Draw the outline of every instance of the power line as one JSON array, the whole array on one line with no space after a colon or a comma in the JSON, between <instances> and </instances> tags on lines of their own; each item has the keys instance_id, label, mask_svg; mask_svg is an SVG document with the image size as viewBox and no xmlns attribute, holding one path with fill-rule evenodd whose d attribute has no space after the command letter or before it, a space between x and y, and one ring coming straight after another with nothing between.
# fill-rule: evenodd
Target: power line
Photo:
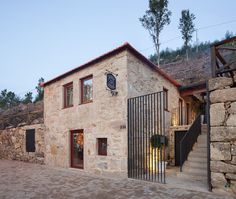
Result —
<instances>
[{"instance_id":1,"label":"power line","mask_svg":"<svg viewBox=\"0 0 236 199\"><path fill-rule=\"evenodd\" d=\"M236 21L236 19L234 19L234 20L222 22L222 23L215 24L202 27L195 29L196 35L197 35L199 30L203 30L211 28L220 26L228 24L235 23ZM161 44L165 44L175 40L181 38L181 36L176 36L178 37L174 37L170 39L163 42L161 42ZM151 46L153 47L149 47L145 49L141 50L141 52L154 48L156 46ZM198 36L197 38L197 42L199 42L198 40Z\"/></svg>"},{"instance_id":2,"label":"power line","mask_svg":"<svg viewBox=\"0 0 236 199\"><path fill-rule=\"evenodd\" d=\"M200 30L207 29L219 26L228 24L236 22L236 18L235 20L228 21L216 24L212 25L210 25L203 27L198 28L197 30Z\"/></svg>"}]
</instances>

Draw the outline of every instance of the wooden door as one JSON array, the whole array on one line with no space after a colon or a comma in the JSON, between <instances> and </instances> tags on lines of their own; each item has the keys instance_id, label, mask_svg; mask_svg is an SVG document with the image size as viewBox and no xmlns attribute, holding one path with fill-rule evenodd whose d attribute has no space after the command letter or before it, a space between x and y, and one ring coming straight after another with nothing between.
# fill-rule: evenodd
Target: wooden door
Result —
<instances>
[{"instance_id":1,"label":"wooden door","mask_svg":"<svg viewBox=\"0 0 236 199\"><path fill-rule=\"evenodd\" d=\"M72 131L71 132L71 167L76 168L78 168L83 169L84 165L84 135L83 130L74 130Z\"/></svg>"},{"instance_id":2,"label":"wooden door","mask_svg":"<svg viewBox=\"0 0 236 199\"><path fill-rule=\"evenodd\" d=\"M180 166L180 142L182 138L183 138L187 131L175 131L175 166Z\"/></svg>"}]
</instances>

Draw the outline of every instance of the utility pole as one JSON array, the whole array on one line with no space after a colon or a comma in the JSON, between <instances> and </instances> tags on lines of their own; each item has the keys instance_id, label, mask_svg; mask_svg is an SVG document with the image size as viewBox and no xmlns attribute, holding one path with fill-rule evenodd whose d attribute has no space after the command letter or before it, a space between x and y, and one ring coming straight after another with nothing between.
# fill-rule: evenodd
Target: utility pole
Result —
<instances>
[{"instance_id":1,"label":"utility pole","mask_svg":"<svg viewBox=\"0 0 236 199\"><path fill-rule=\"evenodd\" d=\"M158 51L158 56L157 54L158 58L157 63L158 67L160 67L160 43L158 42L157 46L158 44L158 49L157 47Z\"/></svg>"},{"instance_id":2,"label":"utility pole","mask_svg":"<svg viewBox=\"0 0 236 199\"><path fill-rule=\"evenodd\" d=\"M194 30L196 31L196 52L197 54L199 49L198 48L199 43L198 36L198 29Z\"/></svg>"}]
</instances>

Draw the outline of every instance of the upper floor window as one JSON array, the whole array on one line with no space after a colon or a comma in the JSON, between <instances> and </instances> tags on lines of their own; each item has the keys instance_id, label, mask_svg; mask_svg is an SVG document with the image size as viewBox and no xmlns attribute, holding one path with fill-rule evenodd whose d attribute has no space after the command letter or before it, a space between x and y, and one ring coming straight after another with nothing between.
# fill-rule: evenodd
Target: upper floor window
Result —
<instances>
[{"instance_id":1,"label":"upper floor window","mask_svg":"<svg viewBox=\"0 0 236 199\"><path fill-rule=\"evenodd\" d=\"M69 83L65 85L64 86L64 108L70 107L73 106L73 82Z\"/></svg>"},{"instance_id":2,"label":"upper floor window","mask_svg":"<svg viewBox=\"0 0 236 199\"><path fill-rule=\"evenodd\" d=\"M81 103L85 103L92 102L93 98L93 82L92 75L87 77L86 77L82 79L81 80Z\"/></svg>"},{"instance_id":3,"label":"upper floor window","mask_svg":"<svg viewBox=\"0 0 236 199\"><path fill-rule=\"evenodd\" d=\"M164 88L163 87L164 99L164 110L168 110L168 89Z\"/></svg>"}]
</instances>

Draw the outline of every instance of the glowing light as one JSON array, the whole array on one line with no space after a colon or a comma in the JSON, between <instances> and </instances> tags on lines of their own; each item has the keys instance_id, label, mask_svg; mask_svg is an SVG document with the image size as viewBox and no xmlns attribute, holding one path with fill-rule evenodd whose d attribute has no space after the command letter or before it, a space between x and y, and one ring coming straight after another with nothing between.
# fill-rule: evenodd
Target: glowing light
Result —
<instances>
[{"instance_id":1,"label":"glowing light","mask_svg":"<svg viewBox=\"0 0 236 199\"><path fill-rule=\"evenodd\" d=\"M177 114L176 113L172 113L171 122L172 122L172 126L177 126L178 124Z\"/></svg>"}]
</instances>

